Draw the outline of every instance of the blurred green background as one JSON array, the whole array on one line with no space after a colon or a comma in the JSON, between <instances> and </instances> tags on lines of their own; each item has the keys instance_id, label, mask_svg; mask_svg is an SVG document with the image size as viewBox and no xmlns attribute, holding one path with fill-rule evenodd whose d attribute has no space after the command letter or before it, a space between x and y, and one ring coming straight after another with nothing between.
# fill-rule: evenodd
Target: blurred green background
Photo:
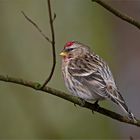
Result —
<instances>
[{"instance_id":1,"label":"blurred green background","mask_svg":"<svg viewBox=\"0 0 140 140\"><path fill-rule=\"evenodd\" d=\"M134 27L124 22L117 18L97 4L92 2L89 0L51 0L53 10L57 15L54 25L55 27L56 43L57 63L54 75L49 85L49 86L68 92L63 81L61 71L61 58L59 57L59 53L67 41L76 40L91 46L94 51L100 55L107 61L111 68L122 93L131 110L138 117L140 117L139 104L140 78L139 74L140 66L139 31ZM97 113L93 114L91 111L82 108L78 106L76 107L71 103L57 97L18 85L8 83L0 82L0 139L5 139L9 138L18 139L39 139L43 138L64 139L82 139L80 138L87 139L110 139L129 138L129 136L136 138L140 137L140 129L134 126L118 122ZM46 35L51 36L48 16L47 1L45 0L0 0L0 74L12 76L43 83L47 77L51 69L52 63L52 59L51 46L29 22L25 19L21 13L21 9L35 22L36 22ZM140 21L140 2L123 0L117 1L106 1L111 5L134 17ZM111 103L106 102L102 102L101 105L112 110L122 113L121 110Z\"/></svg>"}]
</instances>

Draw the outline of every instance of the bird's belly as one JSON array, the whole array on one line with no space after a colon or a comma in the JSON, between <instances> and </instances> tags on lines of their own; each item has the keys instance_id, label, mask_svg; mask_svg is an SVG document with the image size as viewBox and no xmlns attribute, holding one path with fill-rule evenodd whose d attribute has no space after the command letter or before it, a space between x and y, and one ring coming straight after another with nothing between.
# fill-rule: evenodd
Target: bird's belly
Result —
<instances>
[{"instance_id":1,"label":"bird's belly","mask_svg":"<svg viewBox=\"0 0 140 140\"><path fill-rule=\"evenodd\" d=\"M89 89L82 85L82 82L81 84L78 80L77 82L74 78L74 80L69 80L65 81L66 86L72 95L79 97L85 100L90 102L98 100L102 100L105 98L103 98L99 95L96 93L91 92Z\"/></svg>"}]
</instances>

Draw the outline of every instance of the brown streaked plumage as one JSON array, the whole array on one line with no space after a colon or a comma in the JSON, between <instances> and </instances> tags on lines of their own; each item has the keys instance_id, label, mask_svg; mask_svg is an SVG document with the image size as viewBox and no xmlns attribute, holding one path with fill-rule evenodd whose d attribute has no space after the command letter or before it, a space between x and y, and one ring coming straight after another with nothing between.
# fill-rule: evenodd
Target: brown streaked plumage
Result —
<instances>
[{"instance_id":1,"label":"brown streaked plumage","mask_svg":"<svg viewBox=\"0 0 140 140\"><path fill-rule=\"evenodd\" d=\"M125 111L129 118L135 120L135 118L133 114L129 111L124 100L122 96L118 90L114 81L114 79L110 70L109 67L105 61L93 52L91 52L90 48L87 46L83 44L76 41L72 41L65 44L63 51L59 54L62 56L62 71L64 79L66 86L69 90L72 95L77 96L89 102L98 101L105 99L108 99L112 101L117 104Z\"/></svg>"}]
</instances>

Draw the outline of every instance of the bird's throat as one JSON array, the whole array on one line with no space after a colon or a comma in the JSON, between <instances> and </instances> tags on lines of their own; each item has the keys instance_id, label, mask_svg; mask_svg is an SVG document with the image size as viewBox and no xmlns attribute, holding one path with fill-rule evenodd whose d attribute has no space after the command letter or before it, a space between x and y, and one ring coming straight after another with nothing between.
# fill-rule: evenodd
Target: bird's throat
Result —
<instances>
[{"instance_id":1,"label":"bird's throat","mask_svg":"<svg viewBox=\"0 0 140 140\"><path fill-rule=\"evenodd\" d=\"M63 58L65 63L66 62L67 62L71 59L73 58L69 56L64 56Z\"/></svg>"}]
</instances>

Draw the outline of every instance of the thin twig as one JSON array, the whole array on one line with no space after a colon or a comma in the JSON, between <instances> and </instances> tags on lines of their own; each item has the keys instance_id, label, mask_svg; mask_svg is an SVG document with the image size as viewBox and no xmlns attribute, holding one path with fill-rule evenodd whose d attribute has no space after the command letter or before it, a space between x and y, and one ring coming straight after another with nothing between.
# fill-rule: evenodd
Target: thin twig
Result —
<instances>
[{"instance_id":1,"label":"thin twig","mask_svg":"<svg viewBox=\"0 0 140 140\"><path fill-rule=\"evenodd\" d=\"M56 96L64 99L80 106L97 112L118 121L126 123L140 127L140 120L137 120L137 122L135 122L131 120L126 117L119 114L106 109L99 106L98 108L95 104L93 104L89 103L77 97L67 94L66 93L56 89L46 86L43 88L41 90L40 86L42 85L36 82L28 81L18 78L11 77L7 76L0 75L0 81L8 82L10 83L14 83L20 85L22 85L26 87L32 88L36 90L42 91L46 93L49 93Z\"/></svg>"},{"instance_id":2,"label":"thin twig","mask_svg":"<svg viewBox=\"0 0 140 140\"><path fill-rule=\"evenodd\" d=\"M102 6L106 9L112 13L116 16L129 23L132 25L133 25L139 29L140 29L140 22L137 21L131 17L130 17L127 15L122 13L116 9L115 9L106 3L102 0L92 0L92 1L97 3Z\"/></svg>"},{"instance_id":3,"label":"thin twig","mask_svg":"<svg viewBox=\"0 0 140 140\"><path fill-rule=\"evenodd\" d=\"M56 13L54 13L52 21L54 22L56 18Z\"/></svg>"},{"instance_id":4,"label":"thin twig","mask_svg":"<svg viewBox=\"0 0 140 140\"><path fill-rule=\"evenodd\" d=\"M32 20L22 11L21 12L28 21L37 29L46 40L50 43L51 43L53 42L49 39L50 38L46 36L36 23Z\"/></svg>"},{"instance_id":5,"label":"thin twig","mask_svg":"<svg viewBox=\"0 0 140 140\"><path fill-rule=\"evenodd\" d=\"M52 38L52 42L51 43L52 47L53 59L53 63L52 68L50 74L44 83L41 88L44 88L51 79L53 75L55 69L56 61L55 45L55 34L53 24L54 18L55 20L56 14L53 18L51 8L51 4L50 0L47 0L48 4L48 8L50 23L51 32Z\"/></svg>"},{"instance_id":6,"label":"thin twig","mask_svg":"<svg viewBox=\"0 0 140 140\"><path fill-rule=\"evenodd\" d=\"M55 12L53 16L52 17L51 4L50 0L47 0L49 16L50 24L52 39L52 40L47 37L42 31L36 23L32 20L22 11L21 12L28 21L37 29L46 40L50 43L51 43L52 47L53 62L53 63L50 74L49 75L45 82L44 82L40 88L44 88L51 79L53 75L55 69L56 61L55 45L55 34L54 30L53 23L56 17L56 16Z\"/></svg>"}]
</instances>

